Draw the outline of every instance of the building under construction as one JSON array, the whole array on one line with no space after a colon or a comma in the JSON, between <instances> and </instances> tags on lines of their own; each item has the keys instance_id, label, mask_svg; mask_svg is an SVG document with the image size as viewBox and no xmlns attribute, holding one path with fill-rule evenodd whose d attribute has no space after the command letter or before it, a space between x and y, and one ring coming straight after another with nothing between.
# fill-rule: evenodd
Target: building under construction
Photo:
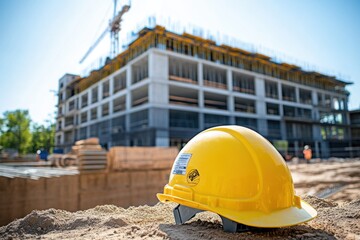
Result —
<instances>
[{"instance_id":1,"label":"building under construction","mask_svg":"<svg viewBox=\"0 0 360 240\"><path fill-rule=\"evenodd\" d=\"M157 26L153 28L145 28L138 33L138 38L130 44L126 50L86 77L66 74L59 80L59 95L56 140L56 146L67 151L76 140L91 137L99 137L102 146L181 146L201 130L217 125L234 124L249 127L260 133L275 144L279 144L290 155L300 155L305 144L312 146L314 157L345 156L346 152L337 152L337 149L348 147L350 143L350 130L348 104L349 93L345 88L349 83L321 73L306 71L295 65L276 62L268 56L225 45L218 45L213 41L185 33L181 35L168 31L163 27Z\"/></svg>"}]
</instances>

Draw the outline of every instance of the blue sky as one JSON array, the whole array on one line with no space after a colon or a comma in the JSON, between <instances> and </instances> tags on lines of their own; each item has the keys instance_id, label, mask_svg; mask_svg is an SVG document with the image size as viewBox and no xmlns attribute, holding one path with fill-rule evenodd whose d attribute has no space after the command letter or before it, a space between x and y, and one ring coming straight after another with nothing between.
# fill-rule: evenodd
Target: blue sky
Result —
<instances>
[{"instance_id":1,"label":"blue sky","mask_svg":"<svg viewBox=\"0 0 360 240\"><path fill-rule=\"evenodd\" d=\"M324 73L335 74L343 80L355 83L347 88L351 92L349 107L353 109L360 107L360 35L360 1L354 0L246 0L225 0L221 1L205 0L185 0L181 1L161 0L132 0L130 10L124 17L121 39L126 38L128 32L140 28L148 16L156 15L157 19L162 18L182 26L195 25L203 28L205 33L210 32L215 35L232 37L252 45L255 50L279 57L291 63L301 64ZM56 98L51 91L57 89L58 79L67 72L79 74L101 55L105 55L109 50L110 39L107 35L99 46L81 66L78 62L105 27L113 12L113 0L0 0L0 114L7 110L28 109L33 120L37 122L42 122L52 116L55 110Z\"/></svg>"}]
</instances>

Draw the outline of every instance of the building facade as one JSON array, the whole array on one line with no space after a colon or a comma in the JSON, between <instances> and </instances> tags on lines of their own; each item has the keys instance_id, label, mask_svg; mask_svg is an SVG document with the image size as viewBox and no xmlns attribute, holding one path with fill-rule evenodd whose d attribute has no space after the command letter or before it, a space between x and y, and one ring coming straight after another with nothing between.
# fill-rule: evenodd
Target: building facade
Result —
<instances>
[{"instance_id":1,"label":"building facade","mask_svg":"<svg viewBox=\"0 0 360 240\"><path fill-rule=\"evenodd\" d=\"M252 128L274 143L278 141L286 142L286 151L291 155L300 155L304 145L310 145L316 157L328 157L335 154L332 149L349 146L350 142L349 112L347 107L349 94L345 88L348 83L316 72L306 72L297 66L284 63L277 63L267 56L223 45L219 46L212 41L187 34L180 35L166 31L163 27L157 26L153 29L143 29L136 40L130 44L128 49L106 64L103 68L92 72L88 77L82 78L78 76L67 74L59 80L59 99L56 137L55 142L57 147L68 151L75 140L91 137L98 137L105 148L118 145L131 146L181 146L203 129L218 125L234 124Z\"/></svg>"},{"instance_id":2,"label":"building facade","mask_svg":"<svg viewBox=\"0 0 360 240\"><path fill-rule=\"evenodd\" d=\"M350 111L350 115L351 133L351 145L350 149L351 153L350 157L359 157L360 155L360 109L358 109L356 110Z\"/></svg>"}]
</instances>

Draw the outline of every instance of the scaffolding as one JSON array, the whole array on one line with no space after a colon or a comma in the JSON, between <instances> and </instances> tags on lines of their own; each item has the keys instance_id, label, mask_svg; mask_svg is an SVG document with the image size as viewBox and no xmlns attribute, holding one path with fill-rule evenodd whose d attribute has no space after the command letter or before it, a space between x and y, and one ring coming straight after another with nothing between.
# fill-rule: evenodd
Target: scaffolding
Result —
<instances>
[{"instance_id":1,"label":"scaffolding","mask_svg":"<svg viewBox=\"0 0 360 240\"><path fill-rule=\"evenodd\" d=\"M259 53L253 53L237 48L225 45L216 45L215 41L195 36L188 33L178 34L168 31L163 27L158 25L153 28L144 28L138 34L138 38L131 43L126 50L114 58L108 60L105 66L97 70L93 70L89 76L76 80L75 89L76 93L83 91L96 82L125 66L128 62L137 57L151 48L156 48L170 51L206 60L225 65L258 73L292 82L326 90L342 93L349 94L345 86L352 83L339 80L334 77L315 72L304 71L298 66L286 63L279 63L267 56ZM186 66L192 68L193 72L177 74L172 74L183 70L176 71L172 70L174 63L170 61L171 66L170 71L170 79L184 81L197 82L197 77L196 70L191 66ZM215 85L223 86L223 83L216 80Z\"/></svg>"}]
</instances>

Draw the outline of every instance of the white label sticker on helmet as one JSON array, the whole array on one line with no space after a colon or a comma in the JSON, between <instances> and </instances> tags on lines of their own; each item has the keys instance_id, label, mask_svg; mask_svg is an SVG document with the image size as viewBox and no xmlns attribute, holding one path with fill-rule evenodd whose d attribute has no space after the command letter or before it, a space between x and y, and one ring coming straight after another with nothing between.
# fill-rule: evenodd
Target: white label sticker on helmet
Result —
<instances>
[{"instance_id":1,"label":"white label sticker on helmet","mask_svg":"<svg viewBox=\"0 0 360 240\"><path fill-rule=\"evenodd\" d=\"M185 175L186 173L186 169L189 161L192 155L188 153L184 153L179 155L178 156L175 161L172 173L173 174Z\"/></svg>"}]
</instances>

